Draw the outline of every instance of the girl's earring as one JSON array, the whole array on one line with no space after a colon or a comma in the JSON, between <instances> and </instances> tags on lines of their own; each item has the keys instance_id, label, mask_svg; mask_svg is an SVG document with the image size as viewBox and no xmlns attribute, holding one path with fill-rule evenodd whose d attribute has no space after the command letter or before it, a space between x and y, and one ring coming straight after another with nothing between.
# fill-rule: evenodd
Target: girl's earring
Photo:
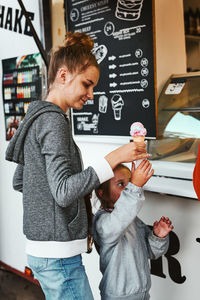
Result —
<instances>
[{"instance_id":1,"label":"girl's earring","mask_svg":"<svg viewBox=\"0 0 200 300\"><path fill-rule=\"evenodd\" d=\"M65 74L62 74L62 82L65 83Z\"/></svg>"},{"instance_id":2,"label":"girl's earring","mask_svg":"<svg viewBox=\"0 0 200 300\"><path fill-rule=\"evenodd\" d=\"M64 83L65 83L66 77L66 73L64 69L62 67L60 70L60 74L61 82Z\"/></svg>"}]
</instances>

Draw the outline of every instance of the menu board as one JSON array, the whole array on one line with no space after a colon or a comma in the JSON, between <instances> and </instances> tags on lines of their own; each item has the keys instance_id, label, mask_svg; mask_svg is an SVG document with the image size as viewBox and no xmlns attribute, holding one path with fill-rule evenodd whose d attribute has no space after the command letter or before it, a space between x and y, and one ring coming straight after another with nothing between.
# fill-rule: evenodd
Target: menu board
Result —
<instances>
[{"instance_id":1,"label":"menu board","mask_svg":"<svg viewBox=\"0 0 200 300\"><path fill-rule=\"evenodd\" d=\"M100 66L100 78L98 84L94 90L94 98L87 101L82 110L72 110L71 114L72 118L72 126L75 135L129 136L129 130L132 123L137 121L142 122L147 129L147 136L153 139L156 135L156 120L155 113L156 101L155 96L154 61L153 10L154 4L153 0L101 0L97 1L91 0L65 0L67 31L78 32L82 32L91 36L94 41L94 47L93 51Z\"/></svg>"}]
</instances>

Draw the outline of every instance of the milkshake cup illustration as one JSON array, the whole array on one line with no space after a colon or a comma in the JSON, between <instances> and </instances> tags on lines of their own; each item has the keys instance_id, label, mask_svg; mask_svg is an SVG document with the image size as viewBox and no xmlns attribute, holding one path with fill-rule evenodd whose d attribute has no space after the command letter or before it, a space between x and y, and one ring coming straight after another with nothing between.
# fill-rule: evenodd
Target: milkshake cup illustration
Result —
<instances>
[{"instance_id":1,"label":"milkshake cup illustration","mask_svg":"<svg viewBox=\"0 0 200 300\"><path fill-rule=\"evenodd\" d=\"M121 118L121 111L124 104L124 102L121 96L122 95L116 94L111 98L111 100L112 108L114 112L114 119L116 120L120 120Z\"/></svg>"},{"instance_id":2,"label":"milkshake cup illustration","mask_svg":"<svg viewBox=\"0 0 200 300\"><path fill-rule=\"evenodd\" d=\"M108 99L105 95L103 95L99 97L99 112L104 113L108 112L107 111Z\"/></svg>"},{"instance_id":3,"label":"milkshake cup illustration","mask_svg":"<svg viewBox=\"0 0 200 300\"><path fill-rule=\"evenodd\" d=\"M115 16L119 19L129 21L133 21L139 19L141 14L141 10L143 5L143 0L118 0L117 3L116 11L115 12Z\"/></svg>"}]
</instances>

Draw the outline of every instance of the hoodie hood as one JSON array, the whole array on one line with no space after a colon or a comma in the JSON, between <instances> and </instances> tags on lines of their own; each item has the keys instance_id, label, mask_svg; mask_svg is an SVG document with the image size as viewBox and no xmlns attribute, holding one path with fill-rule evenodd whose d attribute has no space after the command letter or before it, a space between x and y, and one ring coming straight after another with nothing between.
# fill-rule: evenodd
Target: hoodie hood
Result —
<instances>
[{"instance_id":1,"label":"hoodie hood","mask_svg":"<svg viewBox=\"0 0 200 300\"><path fill-rule=\"evenodd\" d=\"M26 114L23 120L20 124L17 130L14 135L10 141L6 151L6 160L22 164L24 164L24 142L28 131L35 119L42 114L48 112L56 112L62 114L64 117L65 115L61 108L55 104L45 101L39 101L39 100L30 103Z\"/></svg>"}]
</instances>

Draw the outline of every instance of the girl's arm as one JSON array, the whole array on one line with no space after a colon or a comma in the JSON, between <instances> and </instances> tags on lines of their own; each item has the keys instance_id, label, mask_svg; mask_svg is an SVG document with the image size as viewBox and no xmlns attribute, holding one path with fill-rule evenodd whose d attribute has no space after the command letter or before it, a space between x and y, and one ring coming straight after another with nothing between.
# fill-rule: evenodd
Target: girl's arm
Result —
<instances>
[{"instance_id":1,"label":"girl's arm","mask_svg":"<svg viewBox=\"0 0 200 300\"><path fill-rule=\"evenodd\" d=\"M135 160L150 158L150 154L146 153L146 145L147 144L143 143L139 145L136 143L131 142L129 143L124 145L116 149L105 156L106 161L107 160L113 170L118 164L122 163L131 162Z\"/></svg>"},{"instance_id":2,"label":"girl's arm","mask_svg":"<svg viewBox=\"0 0 200 300\"><path fill-rule=\"evenodd\" d=\"M90 167L82 171L81 161L77 146L75 145L71 135L71 130L68 122L62 115L54 112L50 113L49 112L43 114L37 118L35 124L36 136L44 159L48 183L52 194L56 202L62 207L66 207L70 205L74 202L88 194L99 185L100 181L94 169Z\"/></svg>"},{"instance_id":3,"label":"girl's arm","mask_svg":"<svg viewBox=\"0 0 200 300\"><path fill-rule=\"evenodd\" d=\"M18 164L15 171L13 178L13 189L17 191L22 192L23 190L23 165L19 164Z\"/></svg>"},{"instance_id":4,"label":"girl's arm","mask_svg":"<svg viewBox=\"0 0 200 300\"><path fill-rule=\"evenodd\" d=\"M43 114L37 118L36 125L36 133L38 142L41 148L41 151L45 158L46 171L49 185L52 194L59 206L66 207L72 203L73 201L83 197L88 194L101 183L113 177L113 173L112 169L114 165L113 160L115 159L117 163L121 162L124 153L124 159L132 160L136 156L136 152L143 153L142 156L149 156L145 151L145 149L137 150L136 146L128 144L119 148L119 150L115 150L106 157L101 159L97 156L96 163L82 171L80 159L77 148L74 143L71 137L71 130L68 121L60 114L52 112L53 113L48 112ZM72 155L76 155L76 158L72 159Z\"/></svg>"}]
</instances>

